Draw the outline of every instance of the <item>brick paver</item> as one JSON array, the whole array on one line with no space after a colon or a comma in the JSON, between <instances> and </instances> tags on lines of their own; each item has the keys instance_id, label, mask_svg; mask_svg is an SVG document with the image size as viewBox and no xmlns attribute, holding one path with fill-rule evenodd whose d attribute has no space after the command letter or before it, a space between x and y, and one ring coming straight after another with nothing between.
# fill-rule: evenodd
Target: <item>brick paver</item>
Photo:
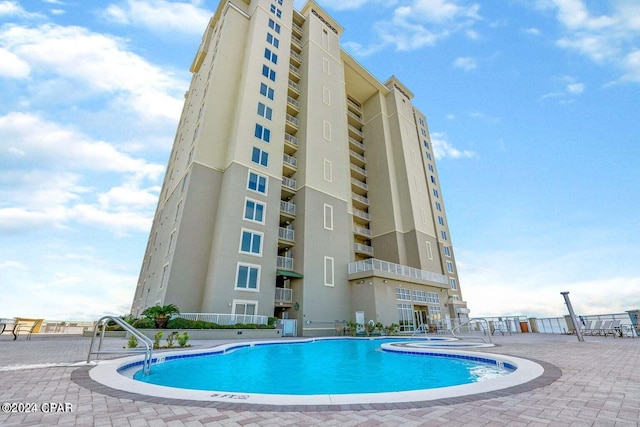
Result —
<instances>
[{"instance_id":1,"label":"brick paver","mask_svg":"<svg viewBox=\"0 0 640 427\"><path fill-rule=\"evenodd\" d=\"M471 398L426 405L401 405L392 409L376 409L364 404L355 409L317 408L311 411L292 407L230 408L197 405L192 402L132 399L131 394L114 392L103 393L82 382L87 369L76 364L86 359L90 339L65 336L49 337L35 335L29 342L22 337L17 341L12 341L10 336L0 336L0 403L35 403L38 411L30 413L0 413L0 426L37 426L60 425L83 426L303 426L433 426L639 426L640 420L640 339L601 337L588 337L580 344L575 337L558 335L520 334L493 338L499 346L482 350L538 360L551 374L546 384L535 387L520 386L506 393L497 393L486 398ZM49 403L70 403L74 410L70 413L46 413L41 410ZM106 339L105 345L117 348L125 345L124 339ZM216 344L211 342L196 342L195 347Z\"/></svg>"}]
</instances>

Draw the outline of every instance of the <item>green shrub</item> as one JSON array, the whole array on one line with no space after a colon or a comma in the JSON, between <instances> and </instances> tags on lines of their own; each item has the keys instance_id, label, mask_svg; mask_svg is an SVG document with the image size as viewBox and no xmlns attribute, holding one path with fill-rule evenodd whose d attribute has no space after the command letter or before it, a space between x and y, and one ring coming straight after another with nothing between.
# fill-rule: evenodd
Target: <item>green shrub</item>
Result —
<instances>
[{"instance_id":1,"label":"green shrub","mask_svg":"<svg viewBox=\"0 0 640 427\"><path fill-rule=\"evenodd\" d=\"M278 318L274 317L269 317L268 320L268 326L275 326L278 320Z\"/></svg>"},{"instance_id":2,"label":"green shrub","mask_svg":"<svg viewBox=\"0 0 640 427\"><path fill-rule=\"evenodd\" d=\"M180 347L184 347L187 346L187 343L189 339L189 336L187 332L184 332L182 335L178 334L177 337L178 343Z\"/></svg>"},{"instance_id":3,"label":"green shrub","mask_svg":"<svg viewBox=\"0 0 640 427\"><path fill-rule=\"evenodd\" d=\"M162 331L158 331L154 336L154 342L153 346L155 350L156 349L160 348L160 341L163 335L163 333Z\"/></svg>"},{"instance_id":4,"label":"green shrub","mask_svg":"<svg viewBox=\"0 0 640 427\"><path fill-rule=\"evenodd\" d=\"M136 348L138 345L138 339L133 335L131 335L127 343L127 347L130 348Z\"/></svg>"},{"instance_id":5,"label":"green shrub","mask_svg":"<svg viewBox=\"0 0 640 427\"><path fill-rule=\"evenodd\" d=\"M116 324L112 325L107 325L105 329L107 331L123 331L124 329L120 326Z\"/></svg>"},{"instance_id":6,"label":"green shrub","mask_svg":"<svg viewBox=\"0 0 640 427\"><path fill-rule=\"evenodd\" d=\"M134 321L132 325L134 328L143 329L151 329L155 327L155 321L152 319L141 318Z\"/></svg>"}]
</instances>

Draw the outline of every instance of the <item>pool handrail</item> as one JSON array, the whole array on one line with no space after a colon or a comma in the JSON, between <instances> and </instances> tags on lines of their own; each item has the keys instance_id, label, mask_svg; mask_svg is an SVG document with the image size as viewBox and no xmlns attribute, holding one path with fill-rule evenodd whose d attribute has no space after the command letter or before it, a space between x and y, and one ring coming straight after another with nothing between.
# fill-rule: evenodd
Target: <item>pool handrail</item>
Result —
<instances>
[{"instance_id":1,"label":"pool handrail","mask_svg":"<svg viewBox=\"0 0 640 427\"><path fill-rule=\"evenodd\" d=\"M100 354L127 353L137 353L144 352L145 356L143 366L143 373L146 375L150 373L150 369L153 353L153 341L135 328L118 317L106 315L99 319L95 324L94 331L91 342L87 359L87 363L90 363L92 354L98 355L97 360ZM102 344L105 334L108 321L112 321L134 336L144 344L145 348L130 348L119 350L102 350ZM93 350L95 339L98 334L100 337L97 350Z\"/></svg>"},{"instance_id":2,"label":"pool handrail","mask_svg":"<svg viewBox=\"0 0 640 427\"><path fill-rule=\"evenodd\" d=\"M455 329L459 330L463 326L471 324L473 322L480 322L480 323L484 322L486 324L486 328L484 331L483 329L484 335L488 337L490 344L492 341L490 330L490 326L488 320L484 318L472 318L465 322L451 329L451 333L455 338L462 339L479 339L486 343L485 339L483 337L467 336L459 336L455 334ZM489 332L487 335L487 331Z\"/></svg>"}]
</instances>

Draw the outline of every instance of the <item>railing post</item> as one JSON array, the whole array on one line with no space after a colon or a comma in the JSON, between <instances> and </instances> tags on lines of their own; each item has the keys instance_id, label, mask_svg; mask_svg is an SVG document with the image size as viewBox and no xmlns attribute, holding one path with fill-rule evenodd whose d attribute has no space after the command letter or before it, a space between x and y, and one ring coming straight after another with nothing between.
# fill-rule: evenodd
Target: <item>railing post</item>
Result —
<instances>
[{"instance_id":1,"label":"railing post","mask_svg":"<svg viewBox=\"0 0 640 427\"><path fill-rule=\"evenodd\" d=\"M577 319L570 301L569 296L568 297L569 292L561 292L564 298L572 321L575 329L576 330L576 334L579 342L583 342L584 340Z\"/></svg>"}]
</instances>

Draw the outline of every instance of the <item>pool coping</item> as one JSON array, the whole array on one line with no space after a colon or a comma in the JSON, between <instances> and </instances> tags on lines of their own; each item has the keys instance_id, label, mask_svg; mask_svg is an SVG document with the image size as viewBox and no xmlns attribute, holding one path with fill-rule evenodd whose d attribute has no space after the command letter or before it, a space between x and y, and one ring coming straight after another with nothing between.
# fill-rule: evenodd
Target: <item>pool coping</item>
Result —
<instances>
[{"instance_id":1,"label":"pool coping","mask_svg":"<svg viewBox=\"0 0 640 427\"><path fill-rule=\"evenodd\" d=\"M109 396L137 401L185 406L212 407L223 409L270 411L320 411L416 408L447 405L506 396L527 391L550 384L559 378L562 374L559 368L546 362L501 354L443 349L424 348L425 353L458 354L471 358L492 359L516 365L520 368L507 376L478 383L427 390L419 390L404 392L335 395L280 395L245 393L233 393L180 389L142 383L126 377L118 372L119 368L141 360L140 356L135 356L99 362L97 366L80 367L72 372L71 379L81 387ZM206 349L161 353L161 357L189 354L217 353L248 345L282 344L282 340L232 343ZM324 338L292 340L286 343L316 341Z\"/></svg>"}]
</instances>

